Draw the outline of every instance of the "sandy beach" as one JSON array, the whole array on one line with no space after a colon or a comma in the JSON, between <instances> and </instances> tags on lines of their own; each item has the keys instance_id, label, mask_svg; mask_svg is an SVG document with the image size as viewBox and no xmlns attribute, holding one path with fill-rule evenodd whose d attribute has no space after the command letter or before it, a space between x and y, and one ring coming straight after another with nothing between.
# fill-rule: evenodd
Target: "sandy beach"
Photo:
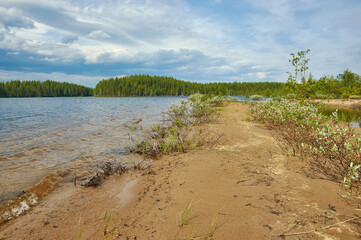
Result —
<instances>
[{"instance_id":1,"label":"sandy beach","mask_svg":"<svg viewBox=\"0 0 361 240\"><path fill-rule=\"evenodd\" d=\"M322 104L338 107L347 108L351 108L360 109L361 100L359 99L332 99L328 100L313 100L310 102L320 103L324 103Z\"/></svg>"},{"instance_id":2,"label":"sandy beach","mask_svg":"<svg viewBox=\"0 0 361 240\"><path fill-rule=\"evenodd\" d=\"M151 171L130 173L120 176L109 177L102 185L96 188L86 188L78 186L64 189L59 187L47 194L37 206L25 215L0 226L0 239L174 239L359 239L361 235L361 221L360 200L340 197L346 192L341 184L330 180L310 168L307 163L289 155L279 147L274 137L275 132L258 123L253 122L246 105L241 103L232 103L223 108L220 119L213 123L202 125L204 129L223 135L218 141L201 149L183 154L164 156L154 162ZM181 213L187 213L187 217L181 218Z\"/></svg>"}]
</instances>

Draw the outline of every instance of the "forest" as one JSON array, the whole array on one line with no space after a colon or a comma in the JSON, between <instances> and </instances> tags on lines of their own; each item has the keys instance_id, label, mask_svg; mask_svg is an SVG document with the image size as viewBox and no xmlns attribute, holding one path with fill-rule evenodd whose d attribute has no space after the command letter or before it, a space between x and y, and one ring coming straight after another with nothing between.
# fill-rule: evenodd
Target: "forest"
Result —
<instances>
[{"instance_id":1,"label":"forest","mask_svg":"<svg viewBox=\"0 0 361 240\"><path fill-rule=\"evenodd\" d=\"M0 97L65 97L88 96L93 96L93 90L94 89L71 83L51 81L49 80L43 81L29 81L11 80L13 81L0 82Z\"/></svg>"},{"instance_id":2,"label":"forest","mask_svg":"<svg viewBox=\"0 0 361 240\"><path fill-rule=\"evenodd\" d=\"M294 81L287 81L286 83L274 82L235 82L231 83L225 82L203 83L190 82L176 79L172 77L143 75L136 75L106 79L101 80L94 89L71 83L51 81L22 81L16 80L4 82L0 82L0 97L65 97L86 96L109 97L148 96L188 96L195 93L209 94L225 96L244 96L249 97L253 95L260 95L266 97L307 98L319 98L323 99L342 98L361 98L361 79L360 75L347 69L344 72L336 76L330 75L325 75L316 80L311 74L301 84Z\"/></svg>"},{"instance_id":3,"label":"forest","mask_svg":"<svg viewBox=\"0 0 361 240\"><path fill-rule=\"evenodd\" d=\"M345 99L352 98L361 98L361 76L347 69L345 71L337 76L330 75L326 75L317 80L310 74L307 80L304 84L297 84L296 86L292 86L292 84L287 83L289 93L286 95L290 98L293 97L300 98L302 94L304 98L323 99L328 99L341 98Z\"/></svg>"},{"instance_id":4,"label":"forest","mask_svg":"<svg viewBox=\"0 0 361 240\"><path fill-rule=\"evenodd\" d=\"M199 83L177 80L171 77L140 75L133 75L133 76L118 78L112 78L100 81L96 86L94 90L94 95L97 96L172 96L188 96L195 93L209 94L227 96L249 96L255 94L260 94L265 96L269 96L273 94L282 95L286 93L285 85L284 83L270 82L258 82L254 83L250 82L242 82L224 83L220 82L216 83Z\"/></svg>"}]
</instances>

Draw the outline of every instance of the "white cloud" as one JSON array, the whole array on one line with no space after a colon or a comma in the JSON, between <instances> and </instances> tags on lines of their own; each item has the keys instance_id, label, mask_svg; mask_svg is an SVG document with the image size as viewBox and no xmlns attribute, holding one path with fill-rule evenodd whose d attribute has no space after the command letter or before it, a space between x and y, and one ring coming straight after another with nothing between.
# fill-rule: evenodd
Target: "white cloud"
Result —
<instances>
[{"instance_id":1,"label":"white cloud","mask_svg":"<svg viewBox=\"0 0 361 240\"><path fill-rule=\"evenodd\" d=\"M90 32L87 36L91 38L98 39L107 39L111 37L106 33L105 33L101 30L96 30L91 32Z\"/></svg>"},{"instance_id":2,"label":"white cloud","mask_svg":"<svg viewBox=\"0 0 361 240\"><path fill-rule=\"evenodd\" d=\"M18 9L14 8L5 8L0 6L0 24L1 24L7 28L13 27L20 28L34 28L34 24L33 21L28 18L24 17L22 11Z\"/></svg>"},{"instance_id":3,"label":"white cloud","mask_svg":"<svg viewBox=\"0 0 361 240\"><path fill-rule=\"evenodd\" d=\"M218 75L217 80L228 79L254 78L274 81L286 78L285 74L291 67L288 61L289 53L311 48L310 70L318 77L325 73L337 74L347 67L355 71L361 72L361 62L360 3L356 1L317 0L276 0L272 1L264 0L234 1L231 6L229 1L212 0L208 4L214 8L206 9L207 3L202 6L207 10L201 14L192 2L164 0L100 1L40 0L36 1L20 0L1 0L0 7L0 45L0 49L4 49L8 52L25 52L37 59L54 59L54 62L79 62L91 68L96 64L132 65L129 71L146 70L162 73L167 72L171 75L208 79ZM222 3L222 8L214 10L215 3ZM233 7L232 11L221 11L228 6Z\"/></svg>"},{"instance_id":4,"label":"white cloud","mask_svg":"<svg viewBox=\"0 0 361 240\"><path fill-rule=\"evenodd\" d=\"M39 60L49 62L54 62L58 60L58 58L50 58L46 57L42 59Z\"/></svg>"},{"instance_id":5,"label":"white cloud","mask_svg":"<svg viewBox=\"0 0 361 240\"><path fill-rule=\"evenodd\" d=\"M259 79L263 79L266 78L267 74L264 72L257 72L256 75Z\"/></svg>"},{"instance_id":6,"label":"white cloud","mask_svg":"<svg viewBox=\"0 0 361 240\"><path fill-rule=\"evenodd\" d=\"M14 71L10 71L0 70L0 81L19 80L38 80L42 81L49 80L64 82L64 81L74 83L91 87L95 87L95 86L100 80L109 78L115 76L91 76L76 74L67 74L59 72L46 73L36 72L28 72Z\"/></svg>"},{"instance_id":7,"label":"white cloud","mask_svg":"<svg viewBox=\"0 0 361 240\"><path fill-rule=\"evenodd\" d=\"M15 51L23 49L24 41L23 39L18 37L12 33L12 32L7 29L3 28L0 27L0 49L13 50Z\"/></svg>"}]
</instances>

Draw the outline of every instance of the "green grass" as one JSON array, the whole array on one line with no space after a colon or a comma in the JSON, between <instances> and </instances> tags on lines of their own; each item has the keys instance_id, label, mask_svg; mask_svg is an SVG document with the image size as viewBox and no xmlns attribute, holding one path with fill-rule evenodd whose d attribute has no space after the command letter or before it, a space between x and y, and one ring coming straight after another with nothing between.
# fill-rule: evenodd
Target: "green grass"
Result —
<instances>
[{"instance_id":1,"label":"green grass","mask_svg":"<svg viewBox=\"0 0 361 240\"><path fill-rule=\"evenodd\" d=\"M82 216L80 216L79 221L79 230L77 240L81 240L82 238L82 231L83 231L81 223L82 219Z\"/></svg>"},{"instance_id":2,"label":"green grass","mask_svg":"<svg viewBox=\"0 0 361 240\"><path fill-rule=\"evenodd\" d=\"M106 210L104 216L104 221L103 232L103 236L105 236L110 232L109 230L110 222L112 218L113 213L110 213L108 216L108 210Z\"/></svg>"},{"instance_id":3,"label":"green grass","mask_svg":"<svg viewBox=\"0 0 361 240\"><path fill-rule=\"evenodd\" d=\"M190 220L190 213L193 207L192 204L192 202L191 202L189 203L188 203L186 207L182 212L179 217L178 222L178 226L181 228L185 227L189 222Z\"/></svg>"}]
</instances>

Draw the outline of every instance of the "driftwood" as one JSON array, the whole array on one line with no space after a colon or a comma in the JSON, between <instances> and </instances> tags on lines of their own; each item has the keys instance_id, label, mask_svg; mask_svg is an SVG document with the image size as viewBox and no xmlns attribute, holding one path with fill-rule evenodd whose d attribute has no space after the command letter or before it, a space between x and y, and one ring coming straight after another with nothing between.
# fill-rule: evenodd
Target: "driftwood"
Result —
<instances>
[{"instance_id":1,"label":"driftwood","mask_svg":"<svg viewBox=\"0 0 361 240\"><path fill-rule=\"evenodd\" d=\"M311 233L326 229L340 224L348 222L361 218L361 216L356 216L358 217L355 217L342 221L329 225L317 228L309 231L294 233L290 233L284 234L286 233L274 235L273 236L283 237L287 236L291 236L302 235Z\"/></svg>"}]
</instances>

